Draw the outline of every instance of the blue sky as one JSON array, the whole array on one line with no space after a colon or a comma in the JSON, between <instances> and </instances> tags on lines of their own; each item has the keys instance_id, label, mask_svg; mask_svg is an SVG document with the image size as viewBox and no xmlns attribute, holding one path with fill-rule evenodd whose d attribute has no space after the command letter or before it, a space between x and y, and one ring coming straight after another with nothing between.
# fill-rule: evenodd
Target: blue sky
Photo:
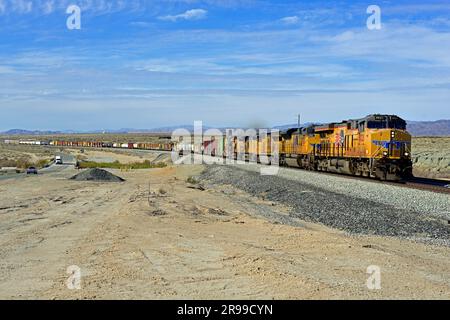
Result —
<instances>
[{"instance_id":1,"label":"blue sky","mask_svg":"<svg viewBox=\"0 0 450 320\"><path fill-rule=\"evenodd\" d=\"M213 126L254 126L294 123L299 112L304 121L333 121L364 116L374 112L393 113L412 120L450 119L450 1L335 1L201 0L59 0L0 0L0 131L12 128L41 129L116 129L125 127L144 128L193 123L196 119ZM369 30L366 25L368 6L374 4L381 8L382 30ZM71 3L81 7L81 30L68 30L66 9Z\"/></svg>"}]
</instances>

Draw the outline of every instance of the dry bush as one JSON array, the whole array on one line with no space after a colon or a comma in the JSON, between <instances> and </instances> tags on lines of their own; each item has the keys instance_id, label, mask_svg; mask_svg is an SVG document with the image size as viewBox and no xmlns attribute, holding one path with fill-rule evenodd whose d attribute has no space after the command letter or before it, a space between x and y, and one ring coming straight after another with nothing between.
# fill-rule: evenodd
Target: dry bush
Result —
<instances>
[{"instance_id":1,"label":"dry bush","mask_svg":"<svg viewBox=\"0 0 450 320\"><path fill-rule=\"evenodd\" d=\"M186 182L190 184L194 184L194 185L199 183L200 182L193 177L194 176L189 176L186 180Z\"/></svg>"}]
</instances>

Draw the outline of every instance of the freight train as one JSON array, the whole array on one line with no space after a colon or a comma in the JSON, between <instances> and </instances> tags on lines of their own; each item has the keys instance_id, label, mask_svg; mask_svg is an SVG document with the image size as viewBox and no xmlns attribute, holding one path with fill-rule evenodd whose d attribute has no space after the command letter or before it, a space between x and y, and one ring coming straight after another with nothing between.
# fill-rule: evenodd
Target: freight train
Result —
<instances>
[{"instance_id":1,"label":"freight train","mask_svg":"<svg viewBox=\"0 0 450 320\"><path fill-rule=\"evenodd\" d=\"M173 143L134 143L130 142L124 143L115 142L89 141L72 141L57 140L53 141L49 141L49 145L63 147L75 147L108 148L135 149L165 151L173 151Z\"/></svg>"},{"instance_id":2,"label":"freight train","mask_svg":"<svg viewBox=\"0 0 450 320\"><path fill-rule=\"evenodd\" d=\"M93 141L65 141L61 140L47 141L21 140L5 140L5 143L45 145L64 147L82 147L136 149L164 151L175 151L180 154L188 154L192 153L266 163L276 162L281 165L317 171L323 171L395 181L401 180L412 176L411 145L411 136L406 129L406 121L395 115L374 114L363 118L332 123L287 129L276 135L272 132L263 135L255 131L251 135L247 133L238 137L216 130L215 134L203 135L198 143L193 143L192 135L177 138L180 140L166 143L128 143Z\"/></svg>"},{"instance_id":3,"label":"freight train","mask_svg":"<svg viewBox=\"0 0 450 320\"><path fill-rule=\"evenodd\" d=\"M129 142L125 143L119 142L87 141L79 141L57 140L47 140L43 141L31 140L13 140L9 139L4 141L5 144L28 145L56 146L59 147L76 147L99 148L110 148L133 149L151 150L162 151L173 151L173 143L170 142L166 143L133 143Z\"/></svg>"},{"instance_id":4,"label":"freight train","mask_svg":"<svg viewBox=\"0 0 450 320\"><path fill-rule=\"evenodd\" d=\"M254 159L259 162L262 155L268 158L269 164L274 156L272 149L276 149L280 165L295 167L311 170L322 171L375 178L383 180L398 181L412 176L411 146L411 136L406 130L406 121L395 115L388 115L374 114L360 119L289 129L281 132L275 142L270 132L262 137L257 135L244 137L244 139L232 139L231 148L227 147L230 142L226 136L205 138L200 152L210 155L227 157L227 153L231 152L230 157L239 158L240 150L244 150L245 160ZM194 146L183 146L198 153Z\"/></svg>"}]
</instances>

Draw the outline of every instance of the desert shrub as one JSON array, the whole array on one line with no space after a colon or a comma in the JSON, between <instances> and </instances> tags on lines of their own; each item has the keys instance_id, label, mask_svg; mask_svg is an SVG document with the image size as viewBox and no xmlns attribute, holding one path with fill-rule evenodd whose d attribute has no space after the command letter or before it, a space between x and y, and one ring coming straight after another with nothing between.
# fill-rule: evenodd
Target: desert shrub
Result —
<instances>
[{"instance_id":1,"label":"desert shrub","mask_svg":"<svg viewBox=\"0 0 450 320\"><path fill-rule=\"evenodd\" d=\"M189 176L186 180L187 183L193 184L197 184L200 182L197 180L193 176Z\"/></svg>"},{"instance_id":2,"label":"desert shrub","mask_svg":"<svg viewBox=\"0 0 450 320\"><path fill-rule=\"evenodd\" d=\"M0 167L16 167L16 161L14 160L9 159L5 158L1 159L0 160Z\"/></svg>"},{"instance_id":3,"label":"desert shrub","mask_svg":"<svg viewBox=\"0 0 450 320\"><path fill-rule=\"evenodd\" d=\"M19 168L23 169L27 168L31 166L33 166L33 164L29 161L25 159L20 159L16 161L16 167Z\"/></svg>"},{"instance_id":4,"label":"desert shrub","mask_svg":"<svg viewBox=\"0 0 450 320\"><path fill-rule=\"evenodd\" d=\"M16 160L3 158L4 159L0 159L0 167L16 167L20 169L24 169L28 168L32 166L38 168L42 168L46 166L48 164L50 164L51 160L49 159L42 159L34 163L30 161L25 158L21 158Z\"/></svg>"},{"instance_id":5,"label":"desert shrub","mask_svg":"<svg viewBox=\"0 0 450 320\"><path fill-rule=\"evenodd\" d=\"M123 169L145 169L158 168L162 168L167 166L167 164L161 162L159 163L152 163L147 160L143 162L136 162L127 164L123 164L118 161L112 162L104 162L82 161L79 162L79 168L100 168Z\"/></svg>"},{"instance_id":6,"label":"desert shrub","mask_svg":"<svg viewBox=\"0 0 450 320\"><path fill-rule=\"evenodd\" d=\"M34 166L38 168L43 168L51 163L50 162L48 159L42 159L38 161Z\"/></svg>"}]
</instances>

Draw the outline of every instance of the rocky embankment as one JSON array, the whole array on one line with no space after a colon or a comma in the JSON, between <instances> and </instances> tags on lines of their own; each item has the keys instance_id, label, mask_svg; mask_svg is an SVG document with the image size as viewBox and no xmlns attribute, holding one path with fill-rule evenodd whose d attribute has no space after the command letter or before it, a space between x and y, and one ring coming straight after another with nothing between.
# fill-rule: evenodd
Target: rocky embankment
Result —
<instances>
[{"instance_id":1,"label":"rocky embankment","mask_svg":"<svg viewBox=\"0 0 450 320\"><path fill-rule=\"evenodd\" d=\"M298 219L322 224L352 233L357 234L392 236L435 243L450 245L450 227L448 223L450 219L450 200L448 195L384 184L368 180L356 180L337 176L287 168L281 168L277 176L264 176L259 174L258 167L254 165L230 166L215 166L207 167L201 178L212 186L216 184L230 185L267 200L282 203L292 208L290 215L283 223L294 225ZM266 218L272 221L271 216ZM263 210L260 215L265 215Z\"/></svg>"}]
</instances>

